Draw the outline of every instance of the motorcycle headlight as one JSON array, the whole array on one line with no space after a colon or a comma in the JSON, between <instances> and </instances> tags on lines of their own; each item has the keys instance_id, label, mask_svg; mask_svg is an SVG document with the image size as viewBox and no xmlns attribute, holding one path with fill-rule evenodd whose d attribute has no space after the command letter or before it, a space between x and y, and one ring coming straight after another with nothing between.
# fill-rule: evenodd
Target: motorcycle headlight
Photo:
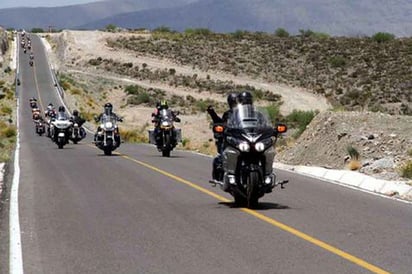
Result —
<instances>
[{"instance_id":1,"label":"motorcycle headlight","mask_svg":"<svg viewBox=\"0 0 412 274\"><path fill-rule=\"evenodd\" d=\"M112 128L113 126L112 122L106 122L104 125L105 128Z\"/></svg>"},{"instance_id":2,"label":"motorcycle headlight","mask_svg":"<svg viewBox=\"0 0 412 274\"><path fill-rule=\"evenodd\" d=\"M255 149L257 152L261 152L265 150L265 146L263 142L257 142L255 145Z\"/></svg>"},{"instance_id":3,"label":"motorcycle headlight","mask_svg":"<svg viewBox=\"0 0 412 274\"><path fill-rule=\"evenodd\" d=\"M238 146L240 151L243 152L249 152L250 148L250 145L246 142L242 142L241 144L240 142Z\"/></svg>"},{"instance_id":4,"label":"motorcycle headlight","mask_svg":"<svg viewBox=\"0 0 412 274\"><path fill-rule=\"evenodd\" d=\"M160 124L164 127L168 127L169 126L169 122L168 121L164 121Z\"/></svg>"}]
</instances>

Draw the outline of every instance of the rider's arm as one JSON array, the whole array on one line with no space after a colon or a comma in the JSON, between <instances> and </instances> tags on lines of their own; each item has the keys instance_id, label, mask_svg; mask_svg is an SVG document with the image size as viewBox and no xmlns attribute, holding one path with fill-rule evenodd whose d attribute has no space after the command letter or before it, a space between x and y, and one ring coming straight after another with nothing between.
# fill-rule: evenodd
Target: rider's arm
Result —
<instances>
[{"instance_id":1,"label":"rider's arm","mask_svg":"<svg viewBox=\"0 0 412 274\"><path fill-rule=\"evenodd\" d=\"M207 109L208 114L210 115L214 123L222 123L223 121L221 117L219 117L212 106L209 106Z\"/></svg>"}]
</instances>

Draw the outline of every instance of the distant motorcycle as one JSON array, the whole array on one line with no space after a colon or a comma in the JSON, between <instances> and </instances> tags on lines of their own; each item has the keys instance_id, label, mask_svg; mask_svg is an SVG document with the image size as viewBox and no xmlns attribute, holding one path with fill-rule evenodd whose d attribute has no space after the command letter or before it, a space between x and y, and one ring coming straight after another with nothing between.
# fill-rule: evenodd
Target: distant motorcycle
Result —
<instances>
[{"instance_id":1,"label":"distant motorcycle","mask_svg":"<svg viewBox=\"0 0 412 274\"><path fill-rule=\"evenodd\" d=\"M230 193L234 198L235 204L252 208L258 204L258 199L262 197L265 193L270 193L275 186L279 185L283 186L288 181L277 182L275 173L273 171L273 162L275 154L274 145L279 134L286 132L286 125L282 124L277 124L274 129L268 119L260 112L251 105L239 105L233 110L233 114L229 118L226 125L218 124L214 125L213 130L215 134L215 138L224 138L226 144L222 154L222 163L219 169L221 181L213 180L209 182L215 185L219 184L223 191Z\"/></svg>"},{"instance_id":2,"label":"distant motorcycle","mask_svg":"<svg viewBox=\"0 0 412 274\"><path fill-rule=\"evenodd\" d=\"M117 124L118 121L123 121L116 116L112 115L103 115L99 121L100 125L96 134L95 144L99 149L103 150L105 155L111 155L114 150L119 147L121 142L120 137L119 130Z\"/></svg>"},{"instance_id":3,"label":"distant motorcycle","mask_svg":"<svg viewBox=\"0 0 412 274\"><path fill-rule=\"evenodd\" d=\"M45 124L43 120L41 119L37 119L39 120L34 120L35 126L35 130L38 135L41 136L45 133Z\"/></svg>"},{"instance_id":4,"label":"distant motorcycle","mask_svg":"<svg viewBox=\"0 0 412 274\"><path fill-rule=\"evenodd\" d=\"M33 60L30 60L29 63L30 66L33 66L34 63Z\"/></svg>"},{"instance_id":5,"label":"distant motorcycle","mask_svg":"<svg viewBox=\"0 0 412 274\"><path fill-rule=\"evenodd\" d=\"M149 142L157 147L159 151L161 151L163 157L170 157L170 152L176 147L177 143L182 141L181 133L181 129L175 128L174 123L176 121L181 121L174 116L179 114L178 113L174 114L170 109L163 109L159 111L159 124L157 129L149 130Z\"/></svg>"},{"instance_id":6,"label":"distant motorcycle","mask_svg":"<svg viewBox=\"0 0 412 274\"><path fill-rule=\"evenodd\" d=\"M70 136L70 140L74 143L72 144L76 144L80 141L86 137L86 132L83 127L79 126L79 124L75 122L73 122L73 125Z\"/></svg>"},{"instance_id":7,"label":"distant motorcycle","mask_svg":"<svg viewBox=\"0 0 412 274\"><path fill-rule=\"evenodd\" d=\"M63 149L64 145L68 144L71 131L72 123L70 120L64 117L57 117L56 119L52 120L51 121L51 128L50 126L51 136L52 140L56 143L59 149Z\"/></svg>"}]
</instances>

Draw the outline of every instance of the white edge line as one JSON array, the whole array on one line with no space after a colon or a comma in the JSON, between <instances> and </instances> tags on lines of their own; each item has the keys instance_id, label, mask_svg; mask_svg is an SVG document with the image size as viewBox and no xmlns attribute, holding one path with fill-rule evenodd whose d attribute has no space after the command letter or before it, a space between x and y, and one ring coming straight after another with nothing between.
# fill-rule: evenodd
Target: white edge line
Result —
<instances>
[{"instance_id":1,"label":"white edge line","mask_svg":"<svg viewBox=\"0 0 412 274\"><path fill-rule=\"evenodd\" d=\"M19 154L20 149L19 116L19 100L17 97L17 109L16 113L17 125L17 136L15 153L14 162L14 173L12 182L10 202L10 206L9 221L10 229L9 233L10 241L9 266L9 274L23 274L23 267L22 252L21 239L19 218L19 214L18 193L20 177Z\"/></svg>"}]
</instances>

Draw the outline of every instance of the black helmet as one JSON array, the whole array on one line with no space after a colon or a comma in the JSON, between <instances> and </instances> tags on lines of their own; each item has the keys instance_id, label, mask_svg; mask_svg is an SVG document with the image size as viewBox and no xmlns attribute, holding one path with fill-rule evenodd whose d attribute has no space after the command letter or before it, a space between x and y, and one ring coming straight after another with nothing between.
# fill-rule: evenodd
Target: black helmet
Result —
<instances>
[{"instance_id":1,"label":"black helmet","mask_svg":"<svg viewBox=\"0 0 412 274\"><path fill-rule=\"evenodd\" d=\"M227 102L230 108L232 109L237 103L237 94L235 93L230 93L227 98Z\"/></svg>"},{"instance_id":2,"label":"black helmet","mask_svg":"<svg viewBox=\"0 0 412 274\"><path fill-rule=\"evenodd\" d=\"M73 116L78 116L79 114L78 110L73 110Z\"/></svg>"},{"instance_id":3,"label":"black helmet","mask_svg":"<svg viewBox=\"0 0 412 274\"><path fill-rule=\"evenodd\" d=\"M65 112L65 107L63 106L59 106L58 111L61 112Z\"/></svg>"},{"instance_id":4,"label":"black helmet","mask_svg":"<svg viewBox=\"0 0 412 274\"><path fill-rule=\"evenodd\" d=\"M110 115L112 112L113 107L111 103L106 103L104 106L104 108L105 114Z\"/></svg>"},{"instance_id":5,"label":"black helmet","mask_svg":"<svg viewBox=\"0 0 412 274\"><path fill-rule=\"evenodd\" d=\"M238 96L238 100L239 104L253 104L253 97L251 93L247 91L245 91L241 92Z\"/></svg>"}]
</instances>

